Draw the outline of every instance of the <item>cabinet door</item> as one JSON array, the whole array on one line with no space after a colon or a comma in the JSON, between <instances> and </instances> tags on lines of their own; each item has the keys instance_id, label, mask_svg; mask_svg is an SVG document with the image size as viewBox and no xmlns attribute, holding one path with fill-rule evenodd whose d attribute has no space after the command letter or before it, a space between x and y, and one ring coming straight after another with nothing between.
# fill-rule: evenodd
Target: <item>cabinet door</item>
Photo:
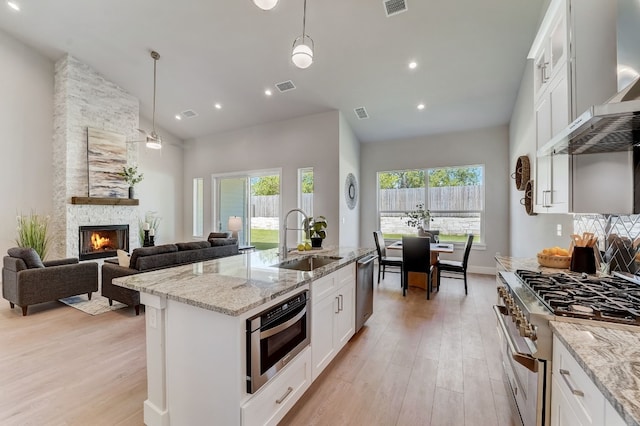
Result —
<instances>
[{"instance_id":1,"label":"cabinet door","mask_svg":"<svg viewBox=\"0 0 640 426\"><path fill-rule=\"evenodd\" d=\"M548 64L548 73L550 79L554 79L562 66L566 63L567 53L567 36L568 38L566 19L566 6L563 5L559 8L558 13L550 29L548 37L548 49L549 53Z\"/></svg>"},{"instance_id":2,"label":"cabinet door","mask_svg":"<svg viewBox=\"0 0 640 426\"><path fill-rule=\"evenodd\" d=\"M588 425L581 422L573 411L570 403L562 388L555 377L552 380L551 416L550 426L586 426Z\"/></svg>"},{"instance_id":3,"label":"cabinet door","mask_svg":"<svg viewBox=\"0 0 640 426\"><path fill-rule=\"evenodd\" d=\"M535 58L534 63L534 100L541 96L546 87L549 77L548 72L549 74L549 62L547 52L547 48L543 46L538 54Z\"/></svg>"},{"instance_id":4,"label":"cabinet door","mask_svg":"<svg viewBox=\"0 0 640 426\"><path fill-rule=\"evenodd\" d=\"M335 323L338 310L338 298L334 295L322 299L312 305L311 318L311 338L312 360L312 379L315 380L333 358L336 353L334 338Z\"/></svg>"},{"instance_id":5,"label":"cabinet door","mask_svg":"<svg viewBox=\"0 0 640 426\"><path fill-rule=\"evenodd\" d=\"M354 334L355 328L355 282L354 280L342 286L337 293L339 305L339 313L337 314L336 349L338 352L343 347Z\"/></svg>"},{"instance_id":6,"label":"cabinet door","mask_svg":"<svg viewBox=\"0 0 640 426\"><path fill-rule=\"evenodd\" d=\"M605 410L605 426L624 426L627 424L623 419L621 415L615 410L609 401L606 401Z\"/></svg>"},{"instance_id":7,"label":"cabinet door","mask_svg":"<svg viewBox=\"0 0 640 426\"><path fill-rule=\"evenodd\" d=\"M566 66L563 66L550 84L549 89L549 106L548 110L550 123L548 124L549 138L554 136L567 127L570 122L570 108L568 82L568 76L566 70Z\"/></svg>"},{"instance_id":8,"label":"cabinet door","mask_svg":"<svg viewBox=\"0 0 640 426\"><path fill-rule=\"evenodd\" d=\"M551 159L551 208L548 212L559 213L568 213L569 186L569 158L568 154L552 154Z\"/></svg>"}]
</instances>

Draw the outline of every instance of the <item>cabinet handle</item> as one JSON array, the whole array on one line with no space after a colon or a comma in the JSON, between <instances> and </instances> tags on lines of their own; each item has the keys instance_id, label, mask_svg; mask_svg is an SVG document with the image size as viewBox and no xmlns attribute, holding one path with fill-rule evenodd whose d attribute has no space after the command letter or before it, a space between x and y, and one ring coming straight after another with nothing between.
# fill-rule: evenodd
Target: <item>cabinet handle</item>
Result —
<instances>
[{"instance_id":1,"label":"cabinet handle","mask_svg":"<svg viewBox=\"0 0 640 426\"><path fill-rule=\"evenodd\" d=\"M341 294L337 297L339 297L338 302L339 300L338 308L339 306L339 311L342 311L343 309L343 295Z\"/></svg>"},{"instance_id":2,"label":"cabinet handle","mask_svg":"<svg viewBox=\"0 0 640 426\"><path fill-rule=\"evenodd\" d=\"M559 369L560 374L568 387L572 394L577 396L584 397L584 393L581 391L577 389L575 389L569 381L567 377L567 376L571 375L569 371L564 369Z\"/></svg>"},{"instance_id":3,"label":"cabinet handle","mask_svg":"<svg viewBox=\"0 0 640 426\"><path fill-rule=\"evenodd\" d=\"M293 388L292 387L288 387L288 388L284 395L280 398L276 400L276 404L281 404L289 395L293 390Z\"/></svg>"},{"instance_id":4,"label":"cabinet handle","mask_svg":"<svg viewBox=\"0 0 640 426\"><path fill-rule=\"evenodd\" d=\"M543 65L542 70L543 82L545 82L549 80L549 76L547 74L547 67L549 64L549 62L545 62Z\"/></svg>"},{"instance_id":5,"label":"cabinet handle","mask_svg":"<svg viewBox=\"0 0 640 426\"><path fill-rule=\"evenodd\" d=\"M337 302L337 310L333 313L338 314L340 311L340 302L338 297L336 295L335 299Z\"/></svg>"},{"instance_id":6,"label":"cabinet handle","mask_svg":"<svg viewBox=\"0 0 640 426\"><path fill-rule=\"evenodd\" d=\"M543 207L551 207L551 205L547 200L547 193L550 197L551 193L551 191L550 190L546 190L544 191L543 192Z\"/></svg>"}]
</instances>

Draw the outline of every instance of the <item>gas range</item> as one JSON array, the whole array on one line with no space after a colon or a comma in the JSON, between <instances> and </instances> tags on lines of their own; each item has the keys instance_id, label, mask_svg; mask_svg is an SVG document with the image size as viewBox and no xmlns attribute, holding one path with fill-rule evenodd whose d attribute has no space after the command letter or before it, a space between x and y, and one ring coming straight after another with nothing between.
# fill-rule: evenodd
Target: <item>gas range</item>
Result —
<instances>
[{"instance_id":1,"label":"gas range","mask_svg":"<svg viewBox=\"0 0 640 426\"><path fill-rule=\"evenodd\" d=\"M603 321L640 326L640 286L636 284L619 277L596 277L584 275L561 273L543 273L525 270L517 270L516 275L526 287L532 290L541 303L552 313L557 316L570 317L599 321Z\"/></svg>"}]
</instances>

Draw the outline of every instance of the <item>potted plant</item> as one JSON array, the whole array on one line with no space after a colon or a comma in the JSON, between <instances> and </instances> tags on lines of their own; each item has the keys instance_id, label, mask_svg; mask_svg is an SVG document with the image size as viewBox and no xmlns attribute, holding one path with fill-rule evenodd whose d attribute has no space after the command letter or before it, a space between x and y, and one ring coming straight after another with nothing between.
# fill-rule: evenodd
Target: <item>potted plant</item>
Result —
<instances>
[{"instance_id":1,"label":"potted plant","mask_svg":"<svg viewBox=\"0 0 640 426\"><path fill-rule=\"evenodd\" d=\"M50 241L48 234L49 216L42 216L32 212L29 216L19 215L17 217L18 226L17 227L18 235L15 241L19 247L29 247L35 250L43 261L46 257Z\"/></svg>"},{"instance_id":2,"label":"potted plant","mask_svg":"<svg viewBox=\"0 0 640 426\"><path fill-rule=\"evenodd\" d=\"M125 181L129 186L129 198L132 199L134 198L134 186L138 183L143 179L143 174L137 172L137 166L123 166L123 170L119 174Z\"/></svg>"},{"instance_id":3,"label":"potted plant","mask_svg":"<svg viewBox=\"0 0 640 426\"><path fill-rule=\"evenodd\" d=\"M309 235L311 242L313 248L322 248L322 240L326 238L326 229L328 225L326 218L323 216L317 216L316 218L310 217L304 220L302 224L304 229L309 229Z\"/></svg>"},{"instance_id":4,"label":"potted plant","mask_svg":"<svg viewBox=\"0 0 640 426\"><path fill-rule=\"evenodd\" d=\"M424 208L425 207L424 203L418 203L416 206L416 210L410 211L405 213L408 218L407 225L418 229L418 234L423 236L425 229L429 229L429 221L432 221L431 214L429 210Z\"/></svg>"}]
</instances>

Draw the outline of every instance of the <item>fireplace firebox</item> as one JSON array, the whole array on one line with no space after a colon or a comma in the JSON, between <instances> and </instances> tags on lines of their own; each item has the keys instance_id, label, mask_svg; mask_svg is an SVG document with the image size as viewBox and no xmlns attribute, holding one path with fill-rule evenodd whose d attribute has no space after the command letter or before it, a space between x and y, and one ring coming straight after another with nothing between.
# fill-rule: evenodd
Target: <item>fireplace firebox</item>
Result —
<instances>
[{"instance_id":1,"label":"fireplace firebox","mask_svg":"<svg viewBox=\"0 0 640 426\"><path fill-rule=\"evenodd\" d=\"M100 225L96 226L79 226L79 260L88 260L102 258L113 257L117 255L117 250L120 249L127 251L129 250L129 225Z\"/></svg>"}]
</instances>

